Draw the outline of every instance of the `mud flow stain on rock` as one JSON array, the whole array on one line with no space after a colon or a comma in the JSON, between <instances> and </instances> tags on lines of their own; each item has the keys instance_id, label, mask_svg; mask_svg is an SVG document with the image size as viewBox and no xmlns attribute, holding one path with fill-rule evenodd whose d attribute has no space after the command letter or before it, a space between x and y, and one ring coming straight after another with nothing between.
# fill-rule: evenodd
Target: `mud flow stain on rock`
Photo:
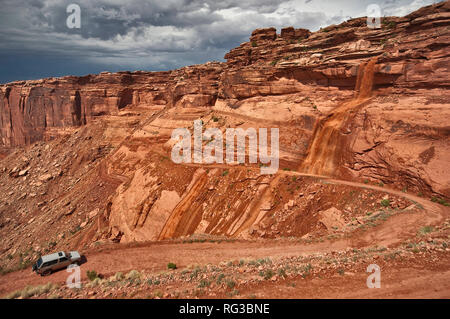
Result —
<instances>
[{"instance_id":1,"label":"mud flow stain on rock","mask_svg":"<svg viewBox=\"0 0 450 319\"><path fill-rule=\"evenodd\" d=\"M368 100L372 92L373 82L377 58L376 57L367 62L363 62L359 67L355 88L355 97L348 102L345 102L334 109L322 119L317 122L306 158L302 165L301 169L306 173L329 176L338 175L337 168L341 162L342 155L339 152L345 151L345 137L342 133L345 124L353 119L356 113Z\"/></svg>"}]
</instances>

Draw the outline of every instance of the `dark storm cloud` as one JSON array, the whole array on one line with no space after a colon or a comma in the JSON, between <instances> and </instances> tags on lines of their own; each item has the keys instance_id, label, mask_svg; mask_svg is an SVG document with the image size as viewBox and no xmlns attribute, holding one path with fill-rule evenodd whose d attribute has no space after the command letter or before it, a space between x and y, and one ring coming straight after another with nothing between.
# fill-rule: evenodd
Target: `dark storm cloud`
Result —
<instances>
[{"instance_id":1,"label":"dark storm cloud","mask_svg":"<svg viewBox=\"0 0 450 319\"><path fill-rule=\"evenodd\" d=\"M161 70L214 60L221 60L228 50L247 40L253 29L273 26L279 29L290 25L314 30L327 25L341 22L347 18L365 15L365 8L370 3L378 3L390 14L405 14L434 1L428 0L364 0L322 1L300 0L225 0L221 1L201 0L164 0L160 1L138 0L127 1L115 0L92 1L88 0L0 0L0 82L13 80L98 72L105 70L111 71L144 69ZM66 24L68 14L65 9L71 2L81 6L81 29L69 29Z\"/></svg>"},{"instance_id":2,"label":"dark storm cloud","mask_svg":"<svg viewBox=\"0 0 450 319\"><path fill-rule=\"evenodd\" d=\"M30 2L25 0L7 0L5 5L23 11L15 16L24 27L41 28L47 31L66 33L71 33L66 24L67 15L66 8L70 3L77 3L82 8L83 26L80 30L80 34L85 38L95 37L104 40L110 39L118 35L126 35L131 28L142 28L149 25L156 26L174 26L178 28L193 28L214 23L223 20L222 16L215 12L222 9L238 8L242 10L250 9L256 14L273 12L281 2L271 0L237 1L233 0L223 1L191 1L185 0L169 1L147 1L143 0L125 1L88 1L84 0L74 1L55 1L35 0Z\"/></svg>"}]
</instances>

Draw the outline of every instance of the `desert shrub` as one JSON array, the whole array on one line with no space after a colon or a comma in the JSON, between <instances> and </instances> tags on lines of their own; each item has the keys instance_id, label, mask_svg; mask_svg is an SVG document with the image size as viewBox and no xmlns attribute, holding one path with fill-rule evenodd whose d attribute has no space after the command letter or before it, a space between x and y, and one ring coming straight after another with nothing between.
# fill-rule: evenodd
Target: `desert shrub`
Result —
<instances>
[{"instance_id":1,"label":"desert shrub","mask_svg":"<svg viewBox=\"0 0 450 319\"><path fill-rule=\"evenodd\" d=\"M390 206L390 202L389 199L384 199L382 200L381 200L380 204L382 204L380 205L384 207L388 207Z\"/></svg>"},{"instance_id":2,"label":"desert shrub","mask_svg":"<svg viewBox=\"0 0 450 319\"><path fill-rule=\"evenodd\" d=\"M98 279L98 275L96 271L94 270L88 270L87 272L87 276L90 281L94 281L97 277Z\"/></svg>"},{"instance_id":3,"label":"desert shrub","mask_svg":"<svg viewBox=\"0 0 450 319\"><path fill-rule=\"evenodd\" d=\"M88 285L88 287L95 287L99 286L102 282L102 280L98 277L94 278Z\"/></svg>"},{"instance_id":4,"label":"desert shrub","mask_svg":"<svg viewBox=\"0 0 450 319\"><path fill-rule=\"evenodd\" d=\"M211 282L205 279L201 279L198 285L198 288L202 288L209 287L210 283Z\"/></svg>"},{"instance_id":5,"label":"desert shrub","mask_svg":"<svg viewBox=\"0 0 450 319\"><path fill-rule=\"evenodd\" d=\"M309 275L312 268L311 264L308 263L308 264L301 267L302 277L304 278L308 275Z\"/></svg>"},{"instance_id":6,"label":"desert shrub","mask_svg":"<svg viewBox=\"0 0 450 319\"><path fill-rule=\"evenodd\" d=\"M426 226L422 227L419 231L419 233L425 235L423 234L427 234L433 231L433 227L431 226Z\"/></svg>"},{"instance_id":7,"label":"desert shrub","mask_svg":"<svg viewBox=\"0 0 450 319\"><path fill-rule=\"evenodd\" d=\"M175 263L170 262L169 264L168 262L167 268L170 269L174 270L178 268L177 267Z\"/></svg>"},{"instance_id":8,"label":"desert shrub","mask_svg":"<svg viewBox=\"0 0 450 319\"><path fill-rule=\"evenodd\" d=\"M127 273L125 277L127 280L131 280L132 281L137 280L141 278L141 274L136 270L131 270L131 271Z\"/></svg>"},{"instance_id":9,"label":"desert shrub","mask_svg":"<svg viewBox=\"0 0 450 319\"><path fill-rule=\"evenodd\" d=\"M256 263L261 265L266 264L270 264L272 263L271 259L267 257L268 258L261 258L256 260Z\"/></svg>"},{"instance_id":10,"label":"desert shrub","mask_svg":"<svg viewBox=\"0 0 450 319\"><path fill-rule=\"evenodd\" d=\"M121 272L117 272L114 276L110 277L110 281L120 281L124 279L125 277L123 273Z\"/></svg>"},{"instance_id":11,"label":"desert shrub","mask_svg":"<svg viewBox=\"0 0 450 319\"><path fill-rule=\"evenodd\" d=\"M216 280L216 283L219 284L220 284L225 277L226 276L222 273L220 274L219 274Z\"/></svg>"},{"instance_id":12,"label":"desert shrub","mask_svg":"<svg viewBox=\"0 0 450 319\"><path fill-rule=\"evenodd\" d=\"M280 268L278 271L278 276L283 277L281 278L285 278L287 277L286 270L284 268Z\"/></svg>"},{"instance_id":13,"label":"desert shrub","mask_svg":"<svg viewBox=\"0 0 450 319\"><path fill-rule=\"evenodd\" d=\"M231 279L227 279L226 282L225 282L228 288L233 289L235 287L236 283Z\"/></svg>"},{"instance_id":14,"label":"desert shrub","mask_svg":"<svg viewBox=\"0 0 450 319\"><path fill-rule=\"evenodd\" d=\"M272 269L269 269L265 271L264 274L264 279L267 280L271 279L275 274Z\"/></svg>"}]
</instances>

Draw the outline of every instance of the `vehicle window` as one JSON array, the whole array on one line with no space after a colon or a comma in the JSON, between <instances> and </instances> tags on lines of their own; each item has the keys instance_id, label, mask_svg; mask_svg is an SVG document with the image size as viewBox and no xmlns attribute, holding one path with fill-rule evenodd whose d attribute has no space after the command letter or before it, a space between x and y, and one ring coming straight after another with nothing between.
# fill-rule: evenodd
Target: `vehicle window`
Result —
<instances>
[{"instance_id":1,"label":"vehicle window","mask_svg":"<svg viewBox=\"0 0 450 319\"><path fill-rule=\"evenodd\" d=\"M59 259L60 264L62 262L64 262L68 260L68 258L67 257L63 257Z\"/></svg>"},{"instance_id":2,"label":"vehicle window","mask_svg":"<svg viewBox=\"0 0 450 319\"><path fill-rule=\"evenodd\" d=\"M59 261L55 259L55 260L50 261L46 264L48 264L48 266L50 266L55 264Z\"/></svg>"},{"instance_id":3,"label":"vehicle window","mask_svg":"<svg viewBox=\"0 0 450 319\"><path fill-rule=\"evenodd\" d=\"M46 267L49 266L49 263L47 262L43 264L42 267Z\"/></svg>"},{"instance_id":4,"label":"vehicle window","mask_svg":"<svg viewBox=\"0 0 450 319\"><path fill-rule=\"evenodd\" d=\"M39 268L41 266L42 262L42 258L39 258L37 262L37 267Z\"/></svg>"}]
</instances>

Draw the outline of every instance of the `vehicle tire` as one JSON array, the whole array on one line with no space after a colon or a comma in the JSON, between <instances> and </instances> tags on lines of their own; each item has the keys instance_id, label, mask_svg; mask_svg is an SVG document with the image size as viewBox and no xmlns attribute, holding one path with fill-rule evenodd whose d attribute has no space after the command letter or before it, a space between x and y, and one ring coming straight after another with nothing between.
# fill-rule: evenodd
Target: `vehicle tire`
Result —
<instances>
[{"instance_id":1,"label":"vehicle tire","mask_svg":"<svg viewBox=\"0 0 450 319\"><path fill-rule=\"evenodd\" d=\"M47 270L45 271L40 275L44 276L47 276L51 274L53 272L51 270Z\"/></svg>"}]
</instances>

